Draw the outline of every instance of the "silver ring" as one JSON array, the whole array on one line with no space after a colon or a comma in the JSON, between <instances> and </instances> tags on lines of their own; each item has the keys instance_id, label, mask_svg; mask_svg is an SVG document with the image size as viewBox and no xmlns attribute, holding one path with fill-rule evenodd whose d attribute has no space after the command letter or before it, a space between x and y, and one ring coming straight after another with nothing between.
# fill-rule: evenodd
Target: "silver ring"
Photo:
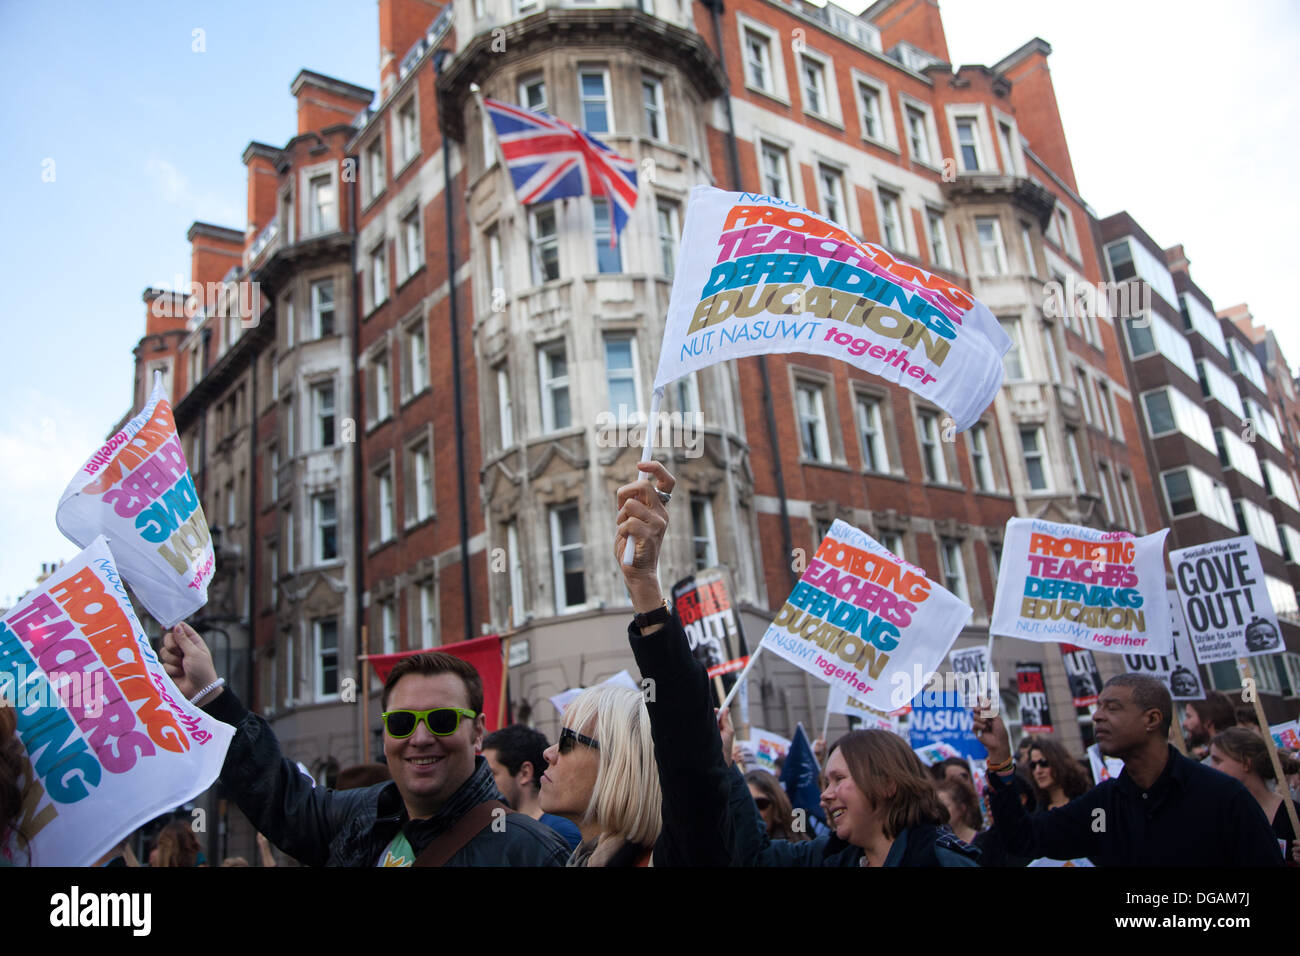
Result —
<instances>
[{"instance_id":1,"label":"silver ring","mask_svg":"<svg viewBox=\"0 0 1300 956\"><path fill-rule=\"evenodd\" d=\"M656 493L664 505L668 504L671 498L671 493L655 489Z\"/></svg>"}]
</instances>

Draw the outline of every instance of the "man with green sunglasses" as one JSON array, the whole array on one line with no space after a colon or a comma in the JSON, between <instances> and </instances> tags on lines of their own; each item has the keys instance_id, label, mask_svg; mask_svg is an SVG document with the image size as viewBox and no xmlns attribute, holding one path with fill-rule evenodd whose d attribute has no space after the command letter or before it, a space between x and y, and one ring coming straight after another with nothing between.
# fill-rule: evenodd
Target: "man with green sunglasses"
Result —
<instances>
[{"instance_id":1,"label":"man with green sunglasses","mask_svg":"<svg viewBox=\"0 0 1300 956\"><path fill-rule=\"evenodd\" d=\"M282 753L268 723L239 704L227 687L200 701L205 711L237 728L220 778L250 822L277 847L307 865L366 866L562 866L570 850L550 828L505 806L486 758L477 754L486 726L481 678L471 664L444 652L425 652L401 659L388 675L381 698L385 756L393 780L362 789L338 791L313 786ZM190 697L217 681L210 653L197 633L183 623L166 635L161 658L180 688Z\"/></svg>"}]
</instances>

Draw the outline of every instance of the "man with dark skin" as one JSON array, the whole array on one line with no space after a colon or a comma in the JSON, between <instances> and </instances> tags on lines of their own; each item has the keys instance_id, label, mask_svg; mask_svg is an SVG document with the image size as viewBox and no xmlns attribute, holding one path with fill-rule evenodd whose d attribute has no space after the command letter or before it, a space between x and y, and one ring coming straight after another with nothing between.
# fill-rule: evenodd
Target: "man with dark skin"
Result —
<instances>
[{"instance_id":1,"label":"man with dark skin","mask_svg":"<svg viewBox=\"0 0 1300 956\"><path fill-rule=\"evenodd\" d=\"M1030 817L1009 783L1015 772L1006 727L997 714L976 708L973 731L988 750L988 775L994 820L1011 853L1032 858L1072 859L1086 857L1098 865L1232 866L1281 865L1282 861L1269 824L1248 791L1239 783L1180 754L1167 742L1174 709L1168 691L1157 679L1127 673L1110 679L1103 690L1093 717L1097 743L1103 755L1124 760L1125 771L1060 808Z\"/></svg>"}]
</instances>

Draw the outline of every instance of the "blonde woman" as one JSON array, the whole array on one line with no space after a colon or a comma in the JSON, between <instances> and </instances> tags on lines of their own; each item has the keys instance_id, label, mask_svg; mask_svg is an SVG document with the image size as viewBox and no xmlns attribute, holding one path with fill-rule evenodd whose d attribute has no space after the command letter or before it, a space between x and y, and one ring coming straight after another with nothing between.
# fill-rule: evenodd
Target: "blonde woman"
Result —
<instances>
[{"instance_id":1,"label":"blonde woman","mask_svg":"<svg viewBox=\"0 0 1300 956\"><path fill-rule=\"evenodd\" d=\"M548 767L542 776L539 801L543 811L568 818L578 826L584 838L568 862L571 866L726 865L731 861L732 831L727 805L727 772L705 668L692 656L684 630L663 599L657 576L658 555L667 526L667 504L676 482L660 463L652 462L637 465L649 478L619 488L615 553L636 613L627 634L643 680L641 692L619 687L595 687L582 692L565 710L559 740L544 752ZM631 565L621 563L627 540L636 543Z\"/></svg>"}]
</instances>

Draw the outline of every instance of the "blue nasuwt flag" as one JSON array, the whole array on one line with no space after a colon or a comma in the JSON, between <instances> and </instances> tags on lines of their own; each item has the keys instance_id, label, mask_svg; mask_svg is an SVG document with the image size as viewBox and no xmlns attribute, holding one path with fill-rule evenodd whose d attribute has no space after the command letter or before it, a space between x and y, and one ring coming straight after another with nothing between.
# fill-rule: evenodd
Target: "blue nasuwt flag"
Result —
<instances>
[{"instance_id":1,"label":"blue nasuwt flag","mask_svg":"<svg viewBox=\"0 0 1300 956\"><path fill-rule=\"evenodd\" d=\"M781 784L791 802L792 807L805 809L810 818L826 823L820 800L819 765L814 755L811 743L801 723L797 727L786 757L780 778Z\"/></svg>"}]
</instances>

